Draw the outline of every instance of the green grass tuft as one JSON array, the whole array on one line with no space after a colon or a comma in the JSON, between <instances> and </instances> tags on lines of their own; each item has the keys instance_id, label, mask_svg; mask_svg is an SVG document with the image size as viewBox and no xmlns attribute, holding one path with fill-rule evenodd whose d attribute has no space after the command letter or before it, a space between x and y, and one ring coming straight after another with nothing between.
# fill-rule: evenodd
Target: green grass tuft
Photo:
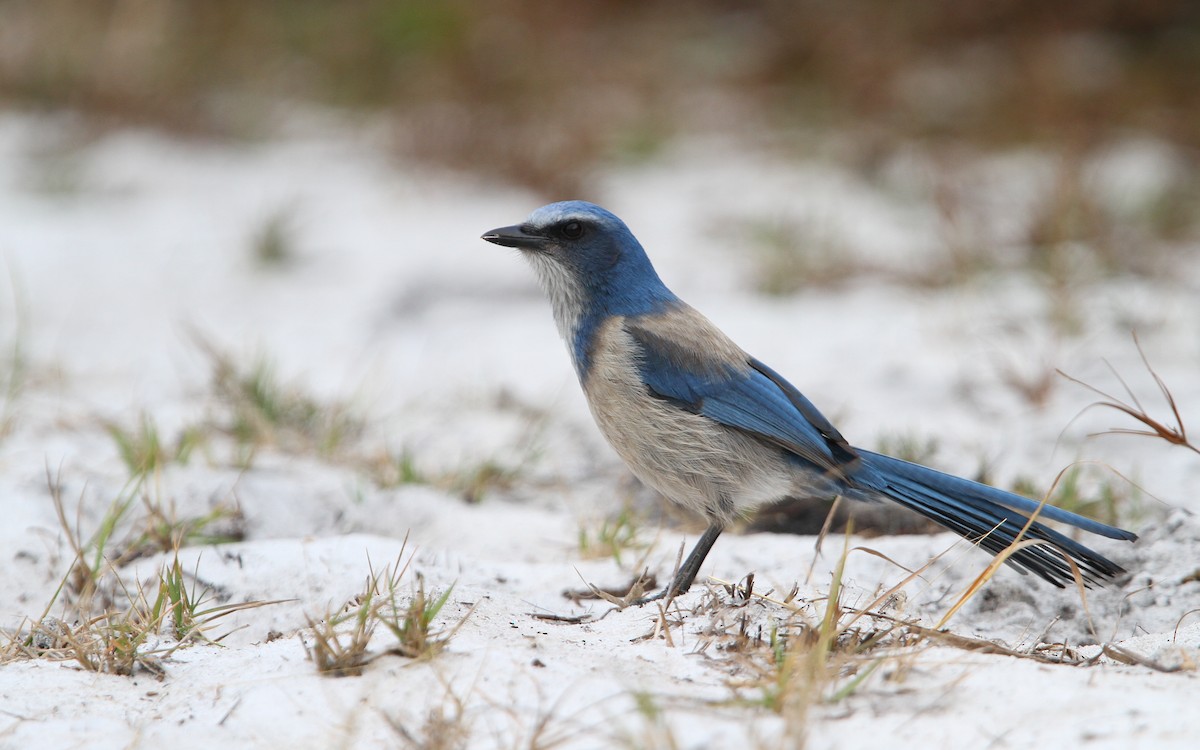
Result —
<instances>
[{"instance_id":1,"label":"green grass tuft","mask_svg":"<svg viewBox=\"0 0 1200 750\"><path fill-rule=\"evenodd\" d=\"M239 367L230 356L201 341L212 362L212 382L214 394L229 413L220 427L238 443L243 463L248 464L257 450L264 447L271 447L290 452L310 452L326 458L335 456L363 432L363 422L341 403L324 403L296 388L280 381L271 362L261 357L249 367Z\"/></svg>"},{"instance_id":2,"label":"green grass tuft","mask_svg":"<svg viewBox=\"0 0 1200 750\"><path fill-rule=\"evenodd\" d=\"M433 625L450 599L454 585L439 594L426 593L423 576L419 575L408 597L401 594L401 583L412 561L412 556L403 562L403 549L395 562L379 572L372 569L362 592L353 598L337 613L328 613L320 620L307 617L310 643L306 644L307 654L321 674L336 677L361 675L366 666L381 655L392 654L415 660L431 659L442 651L470 615L470 611L449 628L438 630ZM392 635L396 642L384 651L373 654L367 650L380 626Z\"/></svg>"},{"instance_id":3,"label":"green grass tuft","mask_svg":"<svg viewBox=\"0 0 1200 750\"><path fill-rule=\"evenodd\" d=\"M106 429L116 445L119 454L131 476L136 479L156 474L171 463L186 464L196 449L203 444L207 436L202 427L192 426L183 429L173 443L169 444L162 439L156 423L149 415L143 414L135 428L127 429L115 423L106 424Z\"/></svg>"},{"instance_id":4,"label":"green grass tuft","mask_svg":"<svg viewBox=\"0 0 1200 750\"><path fill-rule=\"evenodd\" d=\"M622 555L627 552L643 550L648 546L641 541L642 519L630 505L625 505L615 517L604 518L595 529L580 523L578 534L578 544L580 555L586 559L611 557L619 567L623 565Z\"/></svg>"}]
</instances>

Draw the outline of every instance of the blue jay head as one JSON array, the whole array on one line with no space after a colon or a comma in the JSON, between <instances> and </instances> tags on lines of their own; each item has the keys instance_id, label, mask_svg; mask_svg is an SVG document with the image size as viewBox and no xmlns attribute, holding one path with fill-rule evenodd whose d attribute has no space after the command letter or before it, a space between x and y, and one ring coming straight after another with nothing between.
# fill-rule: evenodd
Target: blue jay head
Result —
<instances>
[{"instance_id":1,"label":"blue jay head","mask_svg":"<svg viewBox=\"0 0 1200 750\"><path fill-rule=\"evenodd\" d=\"M610 212L594 204L582 201L566 201L546 205L534 211L523 224L494 229L482 235L482 239L500 245L519 249L532 262L542 284L556 306L578 307L571 317L602 310L612 314L632 314L647 311L663 301L674 298L659 279L642 247L622 220Z\"/></svg>"}]
</instances>

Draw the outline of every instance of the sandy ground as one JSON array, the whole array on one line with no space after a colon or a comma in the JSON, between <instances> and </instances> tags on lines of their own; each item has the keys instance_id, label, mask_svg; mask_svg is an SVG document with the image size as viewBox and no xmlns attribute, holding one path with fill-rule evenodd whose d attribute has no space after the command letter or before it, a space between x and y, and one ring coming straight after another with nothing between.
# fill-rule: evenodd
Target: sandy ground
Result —
<instances>
[{"instance_id":1,"label":"sandy ground","mask_svg":"<svg viewBox=\"0 0 1200 750\"><path fill-rule=\"evenodd\" d=\"M632 747L823 747L1027 747L1036 742L1095 748L1193 748L1200 733L1195 668L1200 659L1199 456L1154 439L1090 434L1134 423L1110 410L1083 411L1096 397L1058 377L1038 405L1010 381L1032 381L1056 367L1114 393L1121 387L1106 360L1157 417L1170 416L1129 337L1133 328L1188 424L1200 424L1200 268L1194 247L1163 255L1171 272L1145 277L1081 272L1056 291L1032 273L981 273L942 286L895 280L938 259L945 226L928 195L928 163L904 153L869 175L826 161L707 141L684 142L650 163L597 174L595 199L627 219L673 289L806 392L853 442L870 448L900 437L936 441L938 466L970 475L985 464L1003 485L1025 476L1044 488L1072 460L1095 462L1136 481L1138 491L1099 468L1089 481L1117 487L1137 544L1094 541L1131 575L1081 598L1004 569L949 622L949 631L1025 653L1055 642L1097 659L1088 666L1064 666L934 642L889 652L848 696L778 713L766 706L752 666L771 659L723 649L744 621L752 634L797 617L820 618L843 540L829 538L818 556L811 536L727 533L701 572L728 581L755 573L757 592L799 590L792 609L767 601L738 602L714 582L679 600L666 638L651 608L625 610L583 625L546 621L534 614L603 614L609 605L568 601L563 589L626 583L639 554L584 556L578 539L632 502L649 568L665 580L681 544L694 542L696 528L656 511L593 429L546 305L519 256L477 240L484 230L518 221L542 201L510 188L395 162L361 132L312 124L272 144L236 145L178 141L139 131L91 135L69 118L0 117L0 342L6 379L18 348L23 385L4 397L7 433L0 441L0 626L11 635L45 613L70 620L69 592L53 597L73 560L46 481L56 476L71 522L87 540L130 479L107 424L133 429L146 414L170 443L189 425L228 422L201 338L246 368L265 357L283 381L325 403L346 403L364 428L332 453L270 445L240 462L231 438L216 434L184 464L170 463L138 490L184 519L236 504L244 541L183 547L178 559L215 602L288 600L221 619L208 633L222 644L192 643L163 659L164 676L92 674L65 660L15 658L0 666L0 747L320 747L361 746ZM306 655L314 640L306 622L337 610L402 553L413 556L400 590L407 595L419 575L432 591L454 587L437 627L459 625L444 652L423 661L385 654L355 677L322 677ZM985 555L942 535L858 538L848 557L842 603L863 606L944 551L886 612L933 628L989 560ZM990 246L1013 247L1051 180L1052 155L1026 152L970 162L961 173ZM755 292L752 226L799 227L834 254L877 270L775 298ZM1169 150L1132 141L1090 167L1105 201L1133 207L1173 178ZM390 487L365 467L365 457L405 454L424 480ZM297 260L281 268L259 267L252 249L274 222ZM158 553L107 573L108 580L152 582L171 555ZM489 465L502 470L476 503L464 502L463 481ZM385 652L391 636L379 631L370 650ZM1072 322L1054 317L1065 301Z\"/></svg>"}]
</instances>

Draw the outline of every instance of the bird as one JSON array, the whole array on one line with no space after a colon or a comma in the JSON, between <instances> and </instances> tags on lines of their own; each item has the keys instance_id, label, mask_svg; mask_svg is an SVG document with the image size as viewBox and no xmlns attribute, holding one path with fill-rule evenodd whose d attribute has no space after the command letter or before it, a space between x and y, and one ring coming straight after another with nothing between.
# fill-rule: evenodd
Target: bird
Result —
<instances>
[{"instance_id":1,"label":"bird","mask_svg":"<svg viewBox=\"0 0 1200 750\"><path fill-rule=\"evenodd\" d=\"M1125 573L1121 566L1042 522L1054 520L1099 536L1133 542L1137 534L1004 490L851 445L813 403L780 374L742 349L702 314L675 295L660 278L642 246L621 218L590 201L555 202L535 209L523 223L487 231L480 239L519 251L529 261L547 297L593 417L601 433L635 476L672 502L703 514L708 526L665 588L632 603L639 604L686 594L722 531L757 507L790 498L846 499L865 502L892 502L916 512L996 555L1025 538L1040 543L1015 546L1004 562L1062 588L1075 580L1074 564L1086 586L1100 585Z\"/></svg>"}]
</instances>

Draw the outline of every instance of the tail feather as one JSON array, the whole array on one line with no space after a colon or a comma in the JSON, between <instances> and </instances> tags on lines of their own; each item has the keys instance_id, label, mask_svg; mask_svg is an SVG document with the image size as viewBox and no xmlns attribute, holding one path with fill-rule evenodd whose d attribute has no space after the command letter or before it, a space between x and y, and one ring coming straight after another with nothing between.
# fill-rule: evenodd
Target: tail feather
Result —
<instances>
[{"instance_id":1,"label":"tail feather","mask_svg":"<svg viewBox=\"0 0 1200 750\"><path fill-rule=\"evenodd\" d=\"M999 489L943 473L926 467L868 451L859 451L862 461L861 470L852 476L856 488L878 493L926 517L995 554L1003 551L1020 538L1045 541L1049 545L1031 545L1020 549L1007 558L1007 562L1022 570L1031 572L1060 588L1074 581L1068 557L1077 564L1086 584L1099 584L1124 572L1120 566L1076 541L1034 520L1022 536L1021 532L1040 503ZM1049 505L1043 505L1038 514L1039 519L1059 521L1102 536L1131 541L1137 538L1133 533L1092 520Z\"/></svg>"}]
</instances>

